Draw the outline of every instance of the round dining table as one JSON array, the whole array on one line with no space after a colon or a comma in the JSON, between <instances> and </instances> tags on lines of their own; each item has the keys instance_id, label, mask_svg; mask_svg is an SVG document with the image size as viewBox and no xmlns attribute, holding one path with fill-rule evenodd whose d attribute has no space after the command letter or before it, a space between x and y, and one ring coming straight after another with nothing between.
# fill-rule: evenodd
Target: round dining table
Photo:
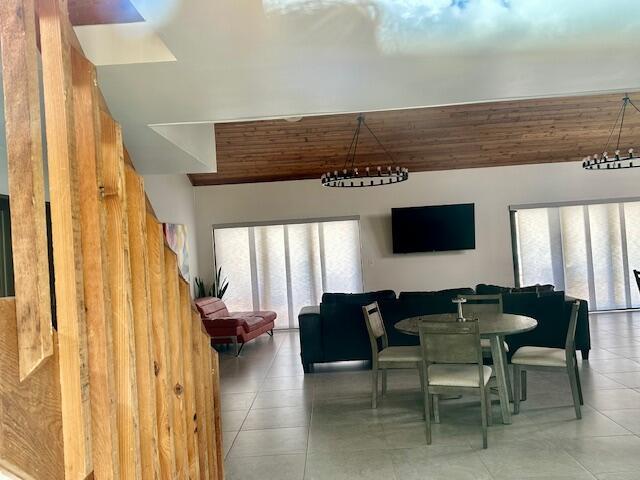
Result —
<instances>
[{"instance_id":1,"label":"round dining table","mask_svg":"<svg viewBox=\"0 0 640 480\"><path fill-rule=\"evenodd\" d=\"M507 371L506 351L504 345L504 336L526 332L535 329L538 322L533 318L521 315L502 313L479 312L473 314L473 320L478 319L481 338L490 339L491 351L499 396L503 423L511 424L511 413L509 405L509 400L512 393L510 380ZM457 313L437 314L418 316L401 320L395 324L395 328L402 333L419 336L419 325L424 322L436 322L457 321Z\"/></svg>"}]
</instances>

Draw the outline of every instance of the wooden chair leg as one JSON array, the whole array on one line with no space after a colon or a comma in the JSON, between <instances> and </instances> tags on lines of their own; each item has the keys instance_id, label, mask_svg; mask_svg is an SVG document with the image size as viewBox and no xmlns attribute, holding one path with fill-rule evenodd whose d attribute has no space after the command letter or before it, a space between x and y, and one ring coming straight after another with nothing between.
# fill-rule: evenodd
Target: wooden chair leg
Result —
<instances>
[{"instance_id":1,"label":"wooden chair leg","mask_svg":"<svg viewBox=\"0 0 640 480\"><path fill-rule=\"evenodd\" d=\"M423 396L424 398L424 414L425 418L426 438L427 443L429 446L432 442L431 421L431 401L430 403L431 396L428 391L428 388L425 388Z\"/></svg>"},{"instance_id":2,"label":"wooden chair leg","mask_svg":"<svg viewBox=\"0 0 640 480\"><path fill-rule=\"evenodd\" d=\"M522 369L521 370L521 379L520 377L521 385L521 401L526 401L527 399L527 374L526 370Z\"/></svg>"},{"instance_id":3,"label":"wooden chair leg","mask_svg":"<svg viewBox=\"0 0 640 480\"><path fill-rule=\"evenodd\" d=\"M382 396L386 395L387 391L387 370L385 369L384 371L383 369L381 373L382 377Z\"/></svg>"},{"instance_id":4,"label":"wooden chair leg","mask_svg":"<svg viewBox=\"0 0 640 480\"><path fill-rule=\"evenodd\" d=\"M438 424L440 423L439 404L439 396L437 395L432 395L433 411L434 419L434 423Z\"/></svg>"},{"instance_id":5,"label":"wooden chair leg","mask_svg":"<svg viewBox=\"0 0 640 480\"><path fill-rule=\"evenodd\" d=\"M577 363L577 361L576 361L574 369L575 369L575 373L577 386L579 395L580 405L584 405L583 396L581 385L580 375Z\"/></svg>"},{"instance_id":6,"label":"wooden chair leg","mask_svg":"<svg viewBox=\"0 0 640 480\"><path fill-rule=\"evenodd\" d=\"M488 429L487 400L487 394L485 388L481 387L480 390L481 410L482 426L483 449L487 449L488 439L487 441L488 433Z\"/></svg>"},{"instance_id":7,"label":"wooden chair leg","mask_svg":"<svg viewBox=\"0 0 640 480\"><path fill-rule=\"evenodd\" d=\"M579 388L577 383L576 370L573 365L568 365L567 370L569 377L573 399L576 416L577 420L582 418L580 405L581 405L580 399Z\"/></svg>"},{"instance_id":8,"label":"wooden chair leg","mask_svg":"<svg viewBox=\"0 0 640 480\"><path fill-rule=\"evenodd\" d=\"M513 391L514 405L514 414L518 414L520 410L520 404L522 393L522 377L521 372L524 372L519 365L513 365L514 393Z\"/></svg>"},{"instance_id":9,"label":"wooden chair leg","mask_svg":"<svg viewBox=\"0 0 640 480\"><path fill-rule=\"evenodd\" d=\"M493 417L492 409L491 392L489 387L487 386L485 389L486 403L487 419L487 423L490 427L491 426L493 422L492 415Z\"/></svg>"},{"instance_id":10,"label":"wooden chair leg","mask_svg":"<svg viewBox=\"0 0 640 480\"><path fill-rule=\"evenodd\" d=\"M424 392L425 388L425 384L423 368L424 368L422 364L420 362L417 367L420 380L421 391Z\"/></svg>"},{"instance_id":11,"label":"wooden chair leg","mask_svg":"<svg viewBox=\"0 0 640 480\"><path fill-rule=\"evenodd\" d=\"M377 403L378 381L378 370L377 366L374 365L372 368L372 408L375 409L377 408Z\"/></svg>"}]
</instances>

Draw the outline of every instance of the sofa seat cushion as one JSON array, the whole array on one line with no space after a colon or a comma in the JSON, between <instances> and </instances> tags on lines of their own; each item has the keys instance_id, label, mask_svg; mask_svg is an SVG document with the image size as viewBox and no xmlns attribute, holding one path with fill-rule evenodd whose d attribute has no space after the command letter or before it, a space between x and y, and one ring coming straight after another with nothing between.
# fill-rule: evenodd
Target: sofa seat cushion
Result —
<instances>
[{"instance_id":1,"label":"sofa seat cushion","mask_svg":"<svg viewBox=\"0 0 640 480\"><path fill-rule=\"evenodd\" d=\"M511 360L512 364L539 366L560 367L566 367L566 357L564 349L543 347L525 346L518 349L513 355Z\"/></svg>"},{"instance_id":2,"label":"sofa seat cushion","mask_svg":"<svg viewBox=\"0 0 640 480\"><path fill-rule=\"evenodd\" d=\"M386 362L421 362L423 358L422 355L421 347L417 346L392 346L386 348L379 352L378 357L379 361Z\"/></svg>"},{"instance_id":3,"label":"sofa seat cushion","mask_svg":"<svg viewBox=\"0 0 640 480\"><path fill-rule=\"evenodd\" d=\"M259 329L268 323L263 317L255 315L244 317L243 328L248 333Z\"/></svg>"},{"instance_id":4,"label":"sofa seat cushion","mask_svg":"<svg viewBox=\"0 0 640 480\"><path fill-rule=\"evenodd\" d=\"M429 385L436 386L471 387L480 387L479 370L478 365L466 364L433 364L428 367L428 373ZM491 377L492 371L491 367L487 366L483 366L484 378L484 384L486 385Z\"/></svg>"}]
</instances>

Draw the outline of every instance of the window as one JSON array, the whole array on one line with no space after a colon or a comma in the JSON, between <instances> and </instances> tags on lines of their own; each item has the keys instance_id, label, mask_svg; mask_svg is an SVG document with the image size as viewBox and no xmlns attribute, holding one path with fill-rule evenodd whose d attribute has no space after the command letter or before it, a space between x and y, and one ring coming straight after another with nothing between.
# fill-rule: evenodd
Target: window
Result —
<instances>
[{"instance_id":1,"label":"window","mask_svg":"<svg viewBox=\"0 0 640 480\"><path fill-rule=\"evenodd\" d=\"M633 269L640 269L640 200L610 202L601 201L583 204L568 204L534 207L512 207L512 227L514 234L514 245L517 280L521 286L542 283L554 284L557 290L565 290L568 295L589 300L590 310L608 310L640 307L640 297L632 273Z\"/></svg>"},{"instance_id":2,"label":"window","mask_svg":"<svg viewBox=\"0 0 640 480\"><path fill-rule=\"evenodd\" d=\"M224 299L230 311L274 310L277 314L276 328L298 328L297 314L304 305L319 305L323 291L355 293L363 291L358 218L345 219L248 225L214 226L214 249L216 265L221 267L230 284Z\"/></svg>"}]
</instances>

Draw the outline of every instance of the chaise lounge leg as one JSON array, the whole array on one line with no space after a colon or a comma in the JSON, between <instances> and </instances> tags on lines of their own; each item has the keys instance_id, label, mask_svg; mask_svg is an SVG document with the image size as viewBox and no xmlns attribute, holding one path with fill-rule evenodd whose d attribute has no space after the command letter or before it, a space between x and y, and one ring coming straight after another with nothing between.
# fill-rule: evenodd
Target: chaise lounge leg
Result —
<instances>
[{"instance_id":1,"label":"chaise lounge leg","mask_svg":"<svg viewBox=\"0 0 640 480\"><path fill-rule=\"evenodd\" d=\"M273 337L273 329L269 330L271 331L267 331L268 335L271 337Z\"/></svg>"},{"instance_id":2,"label":"chaise lounge leg","mask_svg":"<svg viewBox=\"0 0 640 480\"><path fill-rule=\"evenodd\" d=\"M243 348L245 344L244 342L240 344L238 344L236 341L236 355L234 356L238 357L240 355L241 351ZM238 345L241 345L239 347L238 349Z\"/></svg>"}]
</instances>

